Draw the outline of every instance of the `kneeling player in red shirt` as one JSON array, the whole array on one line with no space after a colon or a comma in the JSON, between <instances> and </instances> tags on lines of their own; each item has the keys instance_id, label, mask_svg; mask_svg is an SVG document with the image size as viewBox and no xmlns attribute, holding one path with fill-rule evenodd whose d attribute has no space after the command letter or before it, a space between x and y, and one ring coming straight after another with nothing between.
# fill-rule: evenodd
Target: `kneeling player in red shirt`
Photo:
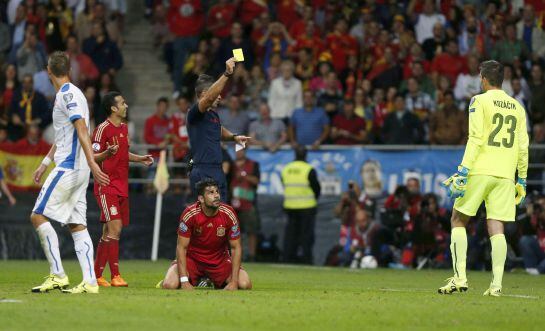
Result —
<instances>
[{"instance_id":1,"label":"kneeling player in red shirt","mask_svg":"<svg viewBox=\"0 0 545 331\"><path fill-rule=\"evenodd\" d=\"M95 271L98 285L106 287L112 286L121 287L129 286L120 275L118 263L119 257L119 241L122 228L129 225L128 178L129 162L138 162L149 166L154 162L151 155L137 155L129 152L129 141L127 125L123 122L126 117L128 107L122 95L117 92L110 92L103 96L102 107L108 116L107 120L100 124L95 130L92 137L95 162L100 164L101 170L108 174L110 178L110 184L106 186L100 186L95 180L94 191L101 213L101 222L105 223L103 227L103 234L98 245L95 263ZM102 275L107 261L109 263L111 274L111 285Z\"/></svg>"},{"instance_id":2,"label":"kneeling player in red shirt","mask_svg":"<svg viewBox=\"0 0 545 331\"><path fill-rule=\"evenodd\" d=\"M208 276L216 288L222 288L226 290L251 289L252 285L247 272L241 268L242 247L240 241L240 231L238 219L232 207L221 202L218 183L212 179L208 178L196 183L196 189L199 201L187 207L182 214L178 229L177 258L168 270L164 280L157 286L167 289L179 289L190 290L198 284L199 278ZM229 246L232 251L229 255Z\"/></svg>"}]
</instances>

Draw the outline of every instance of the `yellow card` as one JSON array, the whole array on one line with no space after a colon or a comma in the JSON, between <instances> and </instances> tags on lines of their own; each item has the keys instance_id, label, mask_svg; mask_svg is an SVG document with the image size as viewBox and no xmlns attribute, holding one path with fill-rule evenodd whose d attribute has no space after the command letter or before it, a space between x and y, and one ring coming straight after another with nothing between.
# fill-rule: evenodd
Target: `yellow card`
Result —
<instances>
[{"instance_id":1,"label":"yellow card","mask_svg":"<svg viewBox=\"0 0 545 331\"><path fill-rule=\"evenodd\" d=\"M234 57L237 62L243 62L244 60L243 50L240 48L238 49L233 49L233 55Z\"/></svg>"}]
</instances>

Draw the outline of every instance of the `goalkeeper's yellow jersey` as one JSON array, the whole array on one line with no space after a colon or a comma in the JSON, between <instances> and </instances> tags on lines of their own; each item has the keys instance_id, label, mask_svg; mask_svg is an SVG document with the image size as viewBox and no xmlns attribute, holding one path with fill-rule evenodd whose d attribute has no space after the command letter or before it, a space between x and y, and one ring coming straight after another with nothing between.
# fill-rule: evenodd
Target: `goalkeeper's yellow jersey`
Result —
<instances>
[{"instance_id":1,"label":"goalkeeper's yellow jersey","mask_svg":"<svg viewBox=\"0 0 545 331\"><path fill-rule=\"evenodd\" d=\"M515 173L518 169L518 177L527 178L528 160L528 150L529 140L527 132L526 117L525 111L519 102L500 89L493 89L473 97L470 102L469 109L469 137L463 159L462 165L470 170L469 175L487 175L505 178L514 179Z\"/></svg>"}]
</instances>

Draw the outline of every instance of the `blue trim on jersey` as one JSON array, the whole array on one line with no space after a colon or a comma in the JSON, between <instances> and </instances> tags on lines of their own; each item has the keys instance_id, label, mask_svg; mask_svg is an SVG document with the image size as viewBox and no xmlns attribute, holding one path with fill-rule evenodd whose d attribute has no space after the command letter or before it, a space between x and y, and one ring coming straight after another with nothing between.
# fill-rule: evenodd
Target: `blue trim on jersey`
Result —
<instances>
[{"instance_id":1,"label":"blue trim on jersey","mask_svg":"<svg viewBox=\"0 0 545 331\"><path fill-rule=\"evenodd\" d=\"M61 92L67 92L69 90L70 84L71 83L65 83L61 88Z\"/></svg>"},{"instance_id":2,"label":"blue trim on jersey","mask_svg":"<svg viewBox=\"0 0 545 331\"><path fill-rule=\"evenodd\" d=\"M44 211L47 203L53 190L57 184L61 177L65 172L66 171L59 171L54 178L47 189L38 207L33 212L36 214L43 214Z\"/></svg>"},{"instance_id":3,"label":"blue trim on jersey","mask_svg":"<svg viewBox=\"0 0 545 331\"><path fill-rule=\"evenodd\" d=\"M49 237L50 236L46 236L46 237L48 244L49 251L55 263L55 265L57 272L59 271L58 262L55 257L52 251L51 244Z\"/></svg>"},{"instance_id":4,"label":"blue trim on jersey","mask_svg":"<svg viewBox=\"0 0 545 331\"><path fill-rule=\"evenodd\" d=\"M69 169L74 169L74 166L78 142L77 131L74 127L73 132L72 150L71 152L68 156L59 166L59 167Z\"/></svg>"},{"instance_id":5,"label":"blue trim on jersey","mask_svg":"<svg viewBox=\"0 0 545 331\"><path fill-rule=\"evenodd\" d=\"M83 118L79 115L74 115L70 117L70 120L72 123L76 121L77 120Z\"/></svg>"}]
</instances>

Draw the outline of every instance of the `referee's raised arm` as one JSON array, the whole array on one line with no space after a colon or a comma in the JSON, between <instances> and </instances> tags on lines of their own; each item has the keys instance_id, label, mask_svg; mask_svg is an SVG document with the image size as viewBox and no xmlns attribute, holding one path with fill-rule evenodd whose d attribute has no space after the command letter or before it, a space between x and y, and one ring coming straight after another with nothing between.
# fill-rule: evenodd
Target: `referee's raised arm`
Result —
<instances>
[{"instance_id":1,"label":"referee's raised arm","mask_svg":"<svg viewBox=\"0 0 545 331\"><path fill-rule=\"evenodd\" d=\"M196 91L195 90L198 100L198 108L201 113L204 113L218 101L218 97L224 88L227 82L229 77L233 74L236 62L234 57L232 57L226 61L226 70L209 88L205 89L197 84Z\"/></svg>"}]
</instances>

